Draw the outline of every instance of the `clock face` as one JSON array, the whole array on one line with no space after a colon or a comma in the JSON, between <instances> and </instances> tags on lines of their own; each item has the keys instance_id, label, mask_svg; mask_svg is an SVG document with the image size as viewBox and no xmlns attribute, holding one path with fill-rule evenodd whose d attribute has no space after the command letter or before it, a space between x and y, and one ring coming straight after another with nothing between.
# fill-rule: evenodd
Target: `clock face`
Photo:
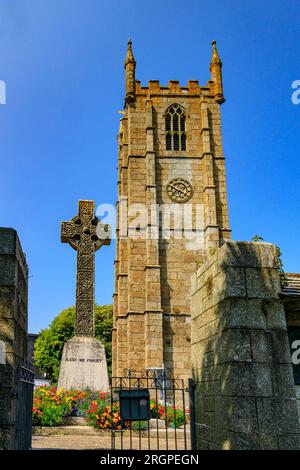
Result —
<instances>
[{"instance_id":1,"label":"clock face","mask_svg":"<svg viewBox=\"0 0 300 470\"><path fill-rule=\"evenodd\" d=\"M192 197L193 193L193 189L191 184L187 181L181 178L177 178L172 180L167 184L167 191L170 198L172 200L175 202L182 203L186 202Z\"/></svg>"}]
</instances>

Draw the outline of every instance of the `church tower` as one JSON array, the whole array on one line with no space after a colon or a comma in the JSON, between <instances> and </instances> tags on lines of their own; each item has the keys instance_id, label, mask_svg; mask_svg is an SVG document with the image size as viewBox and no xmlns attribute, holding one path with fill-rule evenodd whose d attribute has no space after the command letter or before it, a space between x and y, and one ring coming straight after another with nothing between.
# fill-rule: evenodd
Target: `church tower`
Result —
<instances>
[{"instance_id":1,"label":"church tower","mask_svg":"<svg viewBox=\"0 0 300 470\"><path fill-rule=\"evenodd\" d=\"M136 62L133 54L131 40L129 40L125 64L126 89L124 115L121 120L118 141L117 247L115 265L114 319L113 336L113 376L122 375L125 368L138 370L150 368L167 368L175 377L186 378L190 377L190 309L192 278L198 266L230 236L228 216L225 165L222 147L220 106L224 101L221 66L215 40L212 45L212 57L210 66L211 78L204 87L195 80L189 80L187 86L181 86L177 80L170 80L167 86L161 86L158 80L150 80L146 88L135 77Z\"/></svg>"}]
</instances>

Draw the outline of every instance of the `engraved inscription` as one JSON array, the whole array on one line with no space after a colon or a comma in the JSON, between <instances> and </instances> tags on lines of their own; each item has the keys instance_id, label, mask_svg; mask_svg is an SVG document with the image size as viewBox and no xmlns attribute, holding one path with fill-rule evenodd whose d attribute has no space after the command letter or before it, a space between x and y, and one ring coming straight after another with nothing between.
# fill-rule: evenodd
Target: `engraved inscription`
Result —
<instances>
[{"instance_id":1,"label":"engraved inscription","mask_svg":"<svg viewBox=\"0 0 300 470\"><path fill-rule=\"evenodd\" d=\"M100 363L104 360L102 359L97 358L99 359L86 358L88 359L82 358L65 358L66 362L83 362L96 363Z\"/></svg>"}]
</instances>

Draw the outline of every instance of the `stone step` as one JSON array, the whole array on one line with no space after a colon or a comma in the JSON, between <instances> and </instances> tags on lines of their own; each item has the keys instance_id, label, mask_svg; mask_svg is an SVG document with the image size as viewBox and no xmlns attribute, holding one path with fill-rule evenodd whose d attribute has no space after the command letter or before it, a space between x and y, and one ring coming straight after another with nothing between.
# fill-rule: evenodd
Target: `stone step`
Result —
<instances>
[{"instance_id":1,"label":"stone step","mask_svg":"<svg viewBox=\"0 0 300 470\"><path fill-rule=\"evenodd\" d=\"M78 417L68 416L64 418L62 424L64 426L87 426L87 420L83 417Z\"/></svg>"},{"instance_id":2,"label":"stone step","mask_svg":"<svg viewBox=\"0 0 300 470\"><path fill-rule=\"evenodd\" d=\"M33 426L32 431L32 435L43 436L68 435L92 435L96 436L103 433L110 434L110 431L102 430L97 430L90 426L75 425L67 426L53 426L49 427L45 426Z\"/></svg>"}]
</instances>

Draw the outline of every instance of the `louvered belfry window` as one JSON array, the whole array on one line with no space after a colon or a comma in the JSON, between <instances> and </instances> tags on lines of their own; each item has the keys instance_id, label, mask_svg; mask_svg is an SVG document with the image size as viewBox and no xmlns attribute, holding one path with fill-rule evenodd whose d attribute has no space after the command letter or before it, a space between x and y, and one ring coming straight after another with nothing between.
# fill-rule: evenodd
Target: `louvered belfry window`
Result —
<instances>
[{"instance_id":1,"label":"louvered belfry window","mask_svg":"<svg viewBox=\"0 0 300 470\"><path fill-rule=\"evenodd\" d=\"M177 104L172 104L167 110L165 116L166 143L166 150L177 151L186 151L186 133L185 124L186 118L184 110Z\"/></svg>"}]
</instances>

